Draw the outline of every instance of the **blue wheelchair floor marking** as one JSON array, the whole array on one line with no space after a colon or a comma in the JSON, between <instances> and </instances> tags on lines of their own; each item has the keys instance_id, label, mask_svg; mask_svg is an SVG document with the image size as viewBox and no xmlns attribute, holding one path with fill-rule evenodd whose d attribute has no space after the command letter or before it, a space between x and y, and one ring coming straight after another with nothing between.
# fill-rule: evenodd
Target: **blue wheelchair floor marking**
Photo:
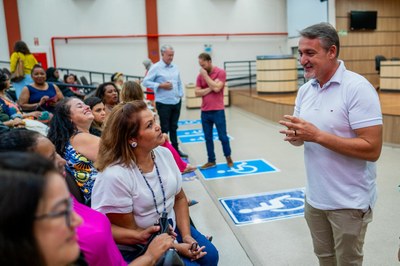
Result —
<instances>
[{"instance_id":1,"label":"blue wheelchair floor marking","mask_svg":"<svg viewBox=\"0 0 400 266\"><path fill-rule=\"evenodd\" d=\"M298 188L284 191L267 192L262 194L250 195L245 195L228 198L220 198L219 200L236 225L256 224L257 223L278 220L287 219L302 216L304 216L304 202L305 188Z\"/></svg>"},{"instance_id":2,"label":"blue wheelchair floor marking","mask_svg":"<svg viewBox=\"0 0 400 266\"><path fill-rule=\"evenodd\" d=\"M179 130L177 131L177 135L178 137L185 136L191 136L204 135L204 133L202 129L201 128L199 129L195 129L183 130Z\"/></svg>"},{"instance_id":3,"label":"blue wheelchair floor marking","mask_svg":"<svg viewBox=\"0 0 400 266\"><path fill-rule=\"evenodd\" d=\"M279 172L280 170L262 159L254 159L256 160L235 161L233 167L229 168L226 163L219 163L214 167L207 169L199 169L203 176L207 180L214 179L227 178L239 176L243 176L259 174L266 173Z\"/></svg>"},{"instance_id":4,"label":"blue wheelchair floor marking","mask_svg":"<svg viewBox=\"0 0 400 266\"><path fill-rule=\"evenodd\" d=\"M201 120L179 120L178 122L178 126L192 125L197 124L201 124Z\"/></svg>"},{"instance_id":5,"label":"blue wheelchair floor marking","mask_svg":"<svg viewBox=\"0 0 400 266\"><path fill-rule=\"evenodd\" d=\"M205 142L204 134L198 135L191 135L179 136L179 132L178 135L178 137L182 144L187 144L194 143ZM218 134L213 132L213 141L218 141L219 139ZM233 138L232 137L228 135L229 140L233 140Z\"/></svg>"}]
</instances>

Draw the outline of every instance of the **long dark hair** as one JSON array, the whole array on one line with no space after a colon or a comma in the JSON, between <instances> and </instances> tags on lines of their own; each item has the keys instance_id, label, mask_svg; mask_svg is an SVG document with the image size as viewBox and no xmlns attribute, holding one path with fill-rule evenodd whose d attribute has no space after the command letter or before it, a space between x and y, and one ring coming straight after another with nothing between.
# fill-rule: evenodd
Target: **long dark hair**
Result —
<instances>
[{"instance_id":1,"label":"long dark hair","mask_svg":"<svg viewBox=\"0 0 400 266\"><path fill-rule=\"evenodd\" d=\"M47 174L56 170L52 162L41 156L33 153L8 152L6 153L0 153L0 172L1 172L0 185L0 265L25 265L44 266L45 262L42 253L39 248L34 233L34 223L38 205L44 194L48 179Z\"/></svg>"},{"instance_id":2,"label":"long dark hair","mask_svg":"<svg viewBox=\"0 0 400 266\"><path fill-rule=\"evenodd\" d=\"M25 55L30 54L31 54L31 53L27 45L24 41L17 41L14 45L14 52L19 52Z\"/></svg>"},{"instance_id":3,"label":"long dark hair","mask_svg":"<svg viewBox=\"0 0 400 266\"><path fill-rule=\"evenodd\" d=\"M76 131L76 128L70 118L70 113L71 107L69 103L75 97L66 97L57 103L55 107L54 114L53 118L51 120L48 133L48 137L53 144L55 145L57 153L64 157L65 147L66 144Z\"/></svg>"}]
</instances>

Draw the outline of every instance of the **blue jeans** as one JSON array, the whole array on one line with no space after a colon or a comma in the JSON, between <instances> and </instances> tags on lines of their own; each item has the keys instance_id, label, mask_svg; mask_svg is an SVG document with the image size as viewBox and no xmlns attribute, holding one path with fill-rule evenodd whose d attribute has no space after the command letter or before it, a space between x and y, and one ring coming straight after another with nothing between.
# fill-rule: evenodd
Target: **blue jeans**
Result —
<instances>
[{"instance_id":1,"label":"blue jeans","mask_svg":"<svg viewBox=\"0 0 400 266\"><path fill-rule=\"evenodd\" d=\"M178 122L180 114L181 106L181 101L178 102L180 103L173 105L175 104L165 104L158 102L156 102L156 107L160 120L161 132L169 134L171 144L177 151L178 149L178 143L177 136Z\"/></svg>"},{"instance_id":2,"label":"blue jeans","mask_svg":"<svg viewBox=\"0 0 400 266\"><path fill-rule=\"evenodd\" d=\"M213 125L215 124L218 134L219 139L222 145L223 151L225 157L231 155L231 150L229 142L229 139L227 135L225 114L224 110L218 110L214 111L202 111L201 114L202 125L204 133L205 138L208 157L208 162L215 162L216 158L214 150L213 133Z\"/></svg>"},{"instance_id":3,"label":"blue jeans","mask_svg":"<svg viewBox=\"0 0 400 266\"><path fill-rule=\"evenodd\" d=\"M197 242L199 246L199 247L204 246L205 246L204 252L205 250L207 253L205 256L197 260L193 261L185 257L181 256L181 257L185 264L185 266L196 266L200 265L211 266L218 265L219 257L218 251L214 245L203 235L192 226L191 227L191 235ZM177 241L181 243L182 243L182 237L177 227L176 227L175 231L177 234Z\"/></svg>"},{"instance_id":4,"label":"blue jeans","mask_svg":"<svg viewBox=\"0 0 400 266\"><path fill-rule=\"evenodd\" d=\"M217 265L219 260L219 255L217 250L215 246L203 235L199 232L191 225L191 235L198 243L200 247L205 246L206 255L200 259L193 261L185 257L181 256L181 258L184 262L186 266L199 266L197 265L212 266ZM124 251L120 250L123 257L126 262L129 263L138 257L139 251ZM177 241L182 244L182 237L177 227L175 230L177 234Z\"/></svg>"}]
</instances>

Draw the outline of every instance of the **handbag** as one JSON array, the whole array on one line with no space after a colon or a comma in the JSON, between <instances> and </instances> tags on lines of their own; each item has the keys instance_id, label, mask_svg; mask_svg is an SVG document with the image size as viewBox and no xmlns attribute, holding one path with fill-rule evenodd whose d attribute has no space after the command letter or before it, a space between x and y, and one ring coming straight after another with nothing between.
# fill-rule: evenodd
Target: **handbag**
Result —
<instances>
[{"instance_id":1,"label":"handbag","mask_svg":"<svg viewBox=\"0 0 400 266\"><path fill-rule=\"evenodd\" d=\"M12 73L11 78L10 78L12 82L18 82L22 81L25 77L24 68L23 60L20 58L18 58L16 65L15 71Z\"/></svg>"},{"instance_id":2,"label":"handbag","mask_svg":"<svg viewBox=\"0 0 400 266\"><path fill-rule=\"evenodd\" d=\"M156 263L155 265L158 266L184 266L184 263L180 257L175 249L168 249L163 255ZM139 256L144 254L152 240L158 235L164 233L168 233L169 231L168 213L164 212L163 211L157 225L160 226L160 230L157 232L151 235L147 244L145 245L135 245L135 247L141 250L139 254Z\"/></svg>"}]
</instances>

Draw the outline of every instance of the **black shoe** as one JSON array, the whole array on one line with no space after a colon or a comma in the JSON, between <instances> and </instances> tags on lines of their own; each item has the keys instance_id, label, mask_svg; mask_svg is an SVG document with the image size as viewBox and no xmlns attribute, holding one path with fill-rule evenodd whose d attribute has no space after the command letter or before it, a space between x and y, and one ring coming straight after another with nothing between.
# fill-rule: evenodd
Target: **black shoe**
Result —
<instances>
[{"instance_id":1,"label":"black shoe","mask_svg":"<svg viewBox=\"0 0 400 266\"><path fill-rule=\"evenodd\" d=\"M184 153L178 149L176 149L180 157L184 158L188 158L188 155Z\"/></svg>"}]
</instances>

